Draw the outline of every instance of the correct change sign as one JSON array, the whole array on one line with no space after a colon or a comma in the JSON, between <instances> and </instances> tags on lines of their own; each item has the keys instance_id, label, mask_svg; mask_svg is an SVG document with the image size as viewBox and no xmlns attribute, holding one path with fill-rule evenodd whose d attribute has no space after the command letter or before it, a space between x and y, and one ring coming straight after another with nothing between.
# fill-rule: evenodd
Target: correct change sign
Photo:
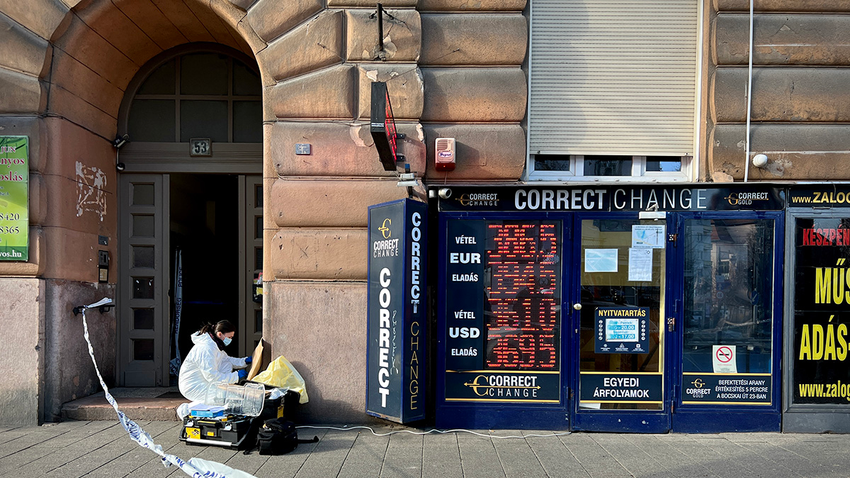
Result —
<instances>
[{"instance_id":1,"label":"correct change sign","mask_svg":"<svg viewBox=\"0 0 850 478\"><path fill-rule=\"evenodd\" d=\"M369 207L369 227L368 293L367 396L366 410L368 414L401 423L406 423L425 418L426 374L427 320L425 295L426 233L426 205L412 200L400 200Z\"/></svg>"}]
</instances>

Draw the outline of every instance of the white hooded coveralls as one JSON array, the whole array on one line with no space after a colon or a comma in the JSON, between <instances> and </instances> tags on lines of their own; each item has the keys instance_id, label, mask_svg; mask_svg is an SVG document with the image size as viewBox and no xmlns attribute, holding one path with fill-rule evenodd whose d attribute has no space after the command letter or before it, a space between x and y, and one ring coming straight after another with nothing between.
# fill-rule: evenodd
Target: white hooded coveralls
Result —
<instances>
[{"instance_id":1,"label":"white hooded coveralls","mask_svg":"<svg viewBox=\"0 0 850 478\"><path fill-rule=\"evenodd\" d=\"M216 395L214 386L238 383L238 373L232 370L236 368L246 368L245 358L231 358L227 353L220 349L209 333L202 333L196 332L190 337L194 345L182 363L179 374L179 390L183 396L189 400L214 405L213 399Z\"/></svg>"}]
</instances>

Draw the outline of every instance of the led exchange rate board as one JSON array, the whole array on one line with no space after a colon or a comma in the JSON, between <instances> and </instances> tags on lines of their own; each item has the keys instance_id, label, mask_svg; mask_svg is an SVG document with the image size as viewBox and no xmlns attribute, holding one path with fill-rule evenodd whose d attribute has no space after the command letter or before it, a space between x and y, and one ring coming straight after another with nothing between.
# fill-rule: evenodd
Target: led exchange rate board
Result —
<instances>
[{"instance_id":1,"label":"led exchange rate board","mask_svg":"<svg viewBox=\"0 0 850 478\"><path fill-rule=\"evenodd\" d=\"M446 291L445 367L445 400L450 401L544 402L560 402L561 282L561 226L559 221L500 221L467 219L448 221L444 285Z\"/></svg>"}]
</instances>

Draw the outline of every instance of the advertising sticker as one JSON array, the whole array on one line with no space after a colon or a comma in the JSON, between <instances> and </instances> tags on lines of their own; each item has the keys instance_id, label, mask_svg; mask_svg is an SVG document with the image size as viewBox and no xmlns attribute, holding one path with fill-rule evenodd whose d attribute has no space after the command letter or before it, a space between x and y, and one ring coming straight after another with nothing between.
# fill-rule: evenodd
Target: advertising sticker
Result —
<instances>
[{"instance_id":1,"label":"advertising sticker","mask_svg":"<svg viewBox=\"0 0 850 478\"><path fill-rule=\"evenodd\" d=\"M28 136L0 136L0 260L7 261L28 261L28 234L29 230L28 211Z\"/></svg>"}]
</instances>

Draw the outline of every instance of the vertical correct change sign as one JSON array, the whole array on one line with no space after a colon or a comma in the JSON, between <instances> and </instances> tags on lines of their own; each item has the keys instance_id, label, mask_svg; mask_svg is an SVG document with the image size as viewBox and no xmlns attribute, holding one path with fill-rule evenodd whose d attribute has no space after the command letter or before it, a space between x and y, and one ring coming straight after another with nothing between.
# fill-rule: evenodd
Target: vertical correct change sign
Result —
<instances>
[{"instance_id":1,"label":"vertical correct change sign","mask_svg":"<svg viewBox=\"0 0 850 478\"><path fill-rule=\"evenodd\" d=\"M367 401L366 410L368 414L401 423L407 423L425 418L425 369L426 327L425 270L426 204L407 199L369 207L368 310L367 379Z\"/></svg>"}]
</instances>

